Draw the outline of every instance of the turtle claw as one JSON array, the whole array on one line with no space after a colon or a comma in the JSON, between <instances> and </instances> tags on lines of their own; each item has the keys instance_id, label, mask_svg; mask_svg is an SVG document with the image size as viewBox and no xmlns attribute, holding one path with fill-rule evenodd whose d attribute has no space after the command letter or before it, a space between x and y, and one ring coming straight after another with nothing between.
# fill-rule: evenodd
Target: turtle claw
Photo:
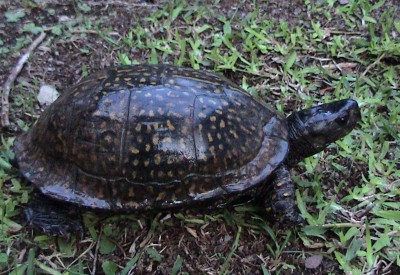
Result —
<instances>
[{"instance_id":1,"label":"turtle claw","mask_svg":"<svg viewBox=\"0 0 400 275\"><path fill-rule=\"evenodd\" d=\"M294 201L290 200L285 200L281 201L274 202L272 208L274 212L274 216L277 222L282 225L287 227L288 226L294 226L303 225L305 221L303 217L300 214L298 210L297 206Z\"/></svg>"}]
</instances>

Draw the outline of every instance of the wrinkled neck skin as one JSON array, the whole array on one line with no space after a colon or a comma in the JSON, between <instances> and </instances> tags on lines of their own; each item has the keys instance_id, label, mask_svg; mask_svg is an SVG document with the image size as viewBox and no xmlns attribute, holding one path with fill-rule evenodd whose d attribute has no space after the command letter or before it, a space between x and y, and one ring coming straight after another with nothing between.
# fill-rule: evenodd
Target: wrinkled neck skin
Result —
<instances>
[{"instance_id":1,"label":"wrinkled neck skin","mask_svg":"<svg viewBox=\"0 0 400 275\"><path fill-rule=\"evenodd\" d=\"M290 167L294 167L297 163L301 161L305 158L315 154L321 150L316 149L307 139L308 134L306 133L306 129L296 113L294 113L288 117L289 129L289 144L290 144L288 156L286 160L286 164Z\"/></svg>"}]
</instances>

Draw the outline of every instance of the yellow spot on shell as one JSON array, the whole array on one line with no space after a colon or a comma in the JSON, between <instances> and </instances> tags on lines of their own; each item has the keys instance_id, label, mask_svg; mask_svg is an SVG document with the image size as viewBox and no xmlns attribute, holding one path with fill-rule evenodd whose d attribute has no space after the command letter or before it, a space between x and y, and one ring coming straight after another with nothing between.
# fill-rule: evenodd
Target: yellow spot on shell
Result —
<instances>
[{"instance_id":1,"label":"yellow spot on shell","mask_svg":"<svg viewBox=\"0 0 400 275\"><path fill-rule=\"evenodd\" d=\"M153 139L152 140L154 145L157 145L159 141L159 137L157 136L153 136Z\"/></svg>"},{"instance_id":2,"label":"yellow spot on shell","mask_svg":"<svg viewBox=\"0 0 400 275\"><path fill-rule=\"evenodd\" d=\"M209 142L213 142L213 138L211 134L212 133L208 133L207 135L208 139Z\"/></svg>"},{"instance_id":3,"label":"yellow spot on shell","mask_svg":"<svg viewBox=\"0 0 400 275\"><path fill-rule=\"evenodd\" d=\"M187 126L183 126L181 129L182 134L184 135L188 134L188 127Z\"/></svg>"},{"instance_id":4,"label":"yellow spot on shell","mask_svg":"<svg viewBox=\"0 0 400 275\"><path fill-rule=\"evenodd\" d=\"M215 149L215 147L214 146L210 146L209 149L209 150L213 156L214 158L216 156Z\"/></svg>"},{"instance_id":5,"label":"yellow spot on shell","mask_svg":"<svg viewBox=\"0 0 400 275\"><path fill-rule=\"evenodd\" d=\"M230 132L234 137L236 140L238 137L238 136L236 132L237 131L235 131L231 129L230 129L229 133Z\"/></svg>"},{"instance_id":6,"label":"yellow spot on shell","mask_svg":"<svg viewBox=\"0 0 400 275\"><path fill-rule=\"evenodd\" d=\"M148 159L147 158L144 162L144 166L147 167L149 166L150 160Z\"/></svg>"},{"instance_id":7,"label":"yellow spot on shell","mask_svg":"<svg viewBox=\"0 0 400 275\"><path fill-rule=\"evenodd\" d=\"M156 154L154 157L154 163L157 165L159 165L161 161L161 154Z\"/></svg>"},{"instance_id":8,"label":"yellow spot on shell","mask_svg":"<svg viewBox=\"0 0 400 275\"><path fill-rule=\"evenodd\" d=\"M108 160L108 161L112 162L116 161L116 157L117 156L113 155L109 157Z\"/></svg>"},{"instance_id":9,"label":"yellow spot on shell","mask_svg":"<svg viewBox=\"0 0 400 275\"><path fill-rule=\"evenodd\" d=\"M216 116L211 116L210 119L213 123L214 122L216 121Z\"/></svg>"},{"instance_id":10,"label":"yellow spot on shell","mask_svg":"<svg viewBox=\"0 0 400 275\"><path fill-rule=\"evenodd\" d=\"M139 160L138 159L134 159L133 164L134 166L138 166L139 162Z\"/></svg>"},{"instance_id":11,"label":"yellow spot on shell","mask_svg":"<svg viewBox=\"0 0 400 275\"><path fill-rule=\"evenodd\" d=\"M161 178L165 176L165 172L163 171L158 171L158 177Z\"/></svg>"},{"instance_id":12,"label":"yellow spot on shell","mask_svg":"<svg viewBox=\"0 0 400 275\"><path fill-rule=\"evenodd\" d=\"M146 82L146 78L142 78L138 81L140 81L140 83L145 83Z\"/></svg>"},{"instance_id":13,"label":"yellow spot on shell","mask_svg":"<svg viewBox=\"0 0 400 275\"><path fill-rule=\"evenodd\" d=\"M168 127L170 131L174 131L175 129L175 128L169 119L168 121L167 119L167 127Z\"/></svg>"},{"instance_id":14,"label":"yellow spot on shell","mask_svg":"<svg viewBox=\"0 0 400 275\"><path fill-rule=\"evenodd\" d=\"M194 184L192 184L189 189L189 193L192 194L195 192L196 185Z\"/></svg>"},{"instance_id":15,"label":"yellow spot on shell","mask_svg":"<svg viewBox=\"0 0 400 275\"><path fill-rule=\"evenodd\" d=\"M149 116L152 117L154 117L154 111L152 110L149 111Z\"/></svg>"},{"instance_id":16,"label":"yellow spot on shell","mask_svg":"<svg viewBox=\"0 0 400 275\"><path fill-rule=\"evenodd\" d=\"M201 118L206 118L207 116L203 113L201 112L197 115Z\"/></svg>"},{"instance_id":17,"label":"yellow spot on shell","mask_svg":"<svg viewBox=\"0 0 400 275\"><path fill-rule=\"evenodd\" d=\"M166 143L168 142L169 143L173 142L171 141L173 140L169 137L165 137L162 141Z\"/></svg>"},{"instance_id":18,"label":"yellow spot on shell","mask_svg":"<svg viewBox=\"0 0 400 275\"><path fill-rule=\"evenodd\" d=\"M151 145L150 144L146 144L145 148L146 152L149 152L151 148Z\"/></svg>"},{"instance_id":19,"label":"yellow spot on shell","mask_svg":"<svg viewBox=\"0 0 400 275\"><path fill-rule=\"evenodd\" d=\"M220 128L225 128L226 125L224 120L221 120L220 123Z\"/></svg>"},{"instance_id":20,"label":"yellow spot on shell","mask_svg":"<svg viewBox=\"0 0 400 275\"><path fill-rule=\"evenodd\" d=\"M171 111L170 112L169 110L168 115L172 115L178 118L181 118L182 117L179 113Z\"/></svg>"},{"instance_id":21,"label":"yellow spot on shell","mask_svg":"<svg viewBox=\"0 0 400 275\"><path fill-rule=\"evenodd\" d=\"M166 196L165 192L161 192L161 194L160 192L156 199L157 201L164 200Z\"/></svg>"},{"instance_id":22,"label":"yellow spot on shell","mask_svg":"<svg viewBox=\"0 0 400 275\"><path fill-rule=\"evenodd\" d=\"M139 132L141 131L141 127L142 127L141 123L138 123L135 128L136 131Z\"/></svg>"},{"instance_id":23,"label":"yellow spot on shell","mask_svg":"<svg viewBox=\"0 0 400 275\"><path fill-rule=\"evenodd\" d=\"M111 120L115 120L117 117L116 113L115 112L111 112L110 114L110 118Z\"/></svg>"},{"instance_id":24,"label":"yellow spot on shell","mask_svg":"<svg viewBox=\"0 0 400 275\"><path fill-rule=\"evenodd\" d=\"M179 143L182 148L186 148L185 140L182 138L180 138Z\"/></svg>"},{"instance_id":25,"label":"yellow spot on shell","mask_svg":"<svg viewBox=\"0 0 400 275\"><path fill-rule=\"evenodd\" d=\"M130 151L134 154L139 154L140 151L136 148L134 147L130 147Z\"/></svg>"},{"instance_id":26,"label":"yellow spot on shell","mask_svg":"<svg viewBox=\"0 0 400 275\"><path fill-rule=\"evenodd\" d=\"M110 135L106 135L108 136L105 136L104 140L108 142L108 143L112 142L112 137Z\"/></svg>"}]
</instances>

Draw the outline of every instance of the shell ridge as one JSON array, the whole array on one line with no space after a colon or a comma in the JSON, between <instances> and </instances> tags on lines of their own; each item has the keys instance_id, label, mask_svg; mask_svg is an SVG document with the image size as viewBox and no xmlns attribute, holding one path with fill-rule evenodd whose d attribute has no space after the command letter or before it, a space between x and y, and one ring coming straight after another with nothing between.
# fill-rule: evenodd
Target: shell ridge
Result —
<instances>
[{"instance_id":1,"label":"shell ridge","mask_svg":"<svg viewBox=\"0 0 400 275\"><path fill-rule=\"evenodd\" d=\"M73 196L76 197L77 181L77 176L76 169L77 171L77 166L75 163L71 163L74 171L71 172L73 173L71 187ZM66 129L70 134L72 130L72 114L75 113L76 107L76 103L72 102L71 110L72 110L67 117ZM73 139L71 138L67 140L68 147L67 145L67 153L66 155L67 159L71 159L71 158L73 154L72 150L73 146Z\"/></svg>"},{"instance_id":2,"label":"shell ridge","mask_svg":"<svg viewBox=\"0 0 400 275\"><path fill-rule=\"evenodd\" d=\"M193 141L194 150L195 156L195 171L198 172L198 155L196 142L195 133L195 125L193 125L191 133ZM191 111L190 114L192 123L194 123L195 119L195 109L197 98L198 96L196 95L193 102L193 106Z\"/></svg>"},{"instance_id":3,"label":"shell ridge","mask_svg":"<svg viewBox=\"0 0 400 275\"><path fill-rule=\"evenodd\" d=\"M126 114L123 127L122 126L121 132L122 130L121 136L119 158L119 168L122 174L123 174L123 160L125 156L126 152L126 146L127 132L129 125L129 120L131 103L132 89L129 89L129 94L127 103L126 108Z\"/></svg>"}]
</instances>

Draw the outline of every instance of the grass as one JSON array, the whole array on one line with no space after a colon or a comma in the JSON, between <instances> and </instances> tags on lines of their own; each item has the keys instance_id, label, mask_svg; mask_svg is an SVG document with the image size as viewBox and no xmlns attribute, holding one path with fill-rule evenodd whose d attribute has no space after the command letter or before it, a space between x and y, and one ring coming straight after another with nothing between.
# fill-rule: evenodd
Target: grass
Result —
<instances>
[{"instance_id":1,"label":"grass","mask_svg":"<svg viewBox=\"0 0 400 275\"><path fill-rule=\"evenodd\" d=\"M31 232L20 217L22 204L27 202L31 188L11 167L9 160L13 158L12 143L16 133L2 133L0 155L0 269L5 273L21 274L38 272L83 274L91 271L97 262L97 270L110 274L160 270L174 274L200 270L214 273L245 272L249 266L265 274L304 270L304 260L313 255L321 255L334 266L333 273L348 272L356 274L393 272L400 269L400 135L400 73L399 7L388 1L351 0L343 6L335 0L315 2L304 0L300 6L307 12L301 14L304 24L293 23L293 16L270 17L265 4L241 4L227 16L216 4L197 6L180 1L161 3L147 16L132 12L132 23L120 29L107 28L107 20L118 22L116 11L99 15L98 7L78 1L72 10L76 20L46 24L39 20L25 23L24 18L32 17L32 6L39 7L31 1L6 11L7 24L22 29L13 40L0 39L2 64L9 67L13 61L6 58L29 44L29 39L39 31L46 30L51 38L47 45L56 58L67 61L66 51L76 53L82 62L82 74L89 72L88 65L97 64L96 54L107 57L107 62L126 64L153 63L170 63L182 66L212 70L231 78L251 94L269 102L287 114L293 110L343 98L353 98L359 102L362 114L361 126L322 153L305 160L291 173L299 188L296 193L299 209L307 221L304 227L282 229L265 219L255 207L247 205L205 214L175 213L165 216L136 215L104 217L88 212L83 217L88 234L83 241L74 236L67 240ZM14 87L12 105L13 127L26 130L32 123L38 113L34 96L42 79L25 75L24 80ZM39 56L30 58L35 71L43 70ZM43 13L50 17L57 7L44 7ZM195 242L207 252L200 252L191 242ZM206 242L218 237L218 244ZM94 41L100 41L101 47L97 49Z\"/></svg>"}]
</instances>

